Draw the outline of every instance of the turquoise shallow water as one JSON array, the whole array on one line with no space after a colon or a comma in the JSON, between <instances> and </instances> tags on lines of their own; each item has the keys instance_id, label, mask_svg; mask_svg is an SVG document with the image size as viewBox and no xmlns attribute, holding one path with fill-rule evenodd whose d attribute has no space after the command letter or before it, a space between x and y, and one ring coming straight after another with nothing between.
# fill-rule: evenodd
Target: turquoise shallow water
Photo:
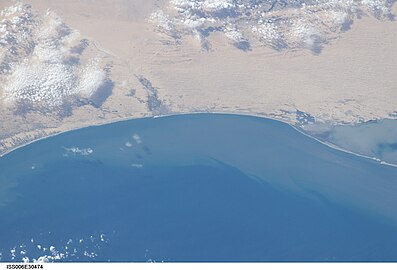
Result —
<instances>
[{"instance_id":1,"label":"turquoise shallow water","mask_svg":"<svg viewBox=\"0 0 397 270\"><path fill-rule=\"evenodd\" d=\"M0 257L2 261L18 261L42 258L52 261L311 261L397 261L397 169L332 149L298 132L290 126L276 121L245 116L201 114L134 120L78 130L43 140L19 149L0 159Z\"/></svg>"}]
</instances>

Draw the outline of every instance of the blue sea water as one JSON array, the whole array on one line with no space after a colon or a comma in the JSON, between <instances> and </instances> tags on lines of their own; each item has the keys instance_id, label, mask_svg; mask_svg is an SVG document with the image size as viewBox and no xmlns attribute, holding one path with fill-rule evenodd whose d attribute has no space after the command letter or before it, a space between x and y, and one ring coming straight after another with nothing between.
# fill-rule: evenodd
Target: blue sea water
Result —
<instances>
[{"instance_id":1,"label":"blue sea water","mask_svg":"<svg viewBox=\"0 0 397 270\"><path fill-rule=\"evenodd\" d=\"M397 119L384 119L386 120L372 121L351 126L350 125L323 126L320 124L315 124L311 125L313 135L324 141L329 142L344 149L367 156L376 158L388 163L397 165Z\"/></svg>"},{"instance_id":2,"label":"blue sea water","mask_svg":"<svg viewBox=\"0 0 397 270\"><path fill-rule=\"evenodd\" d=\"M42 260L57 261L397 261L397 169L330 148L300 133L288 125L276 121L246 116L199 114L127 121L73 131L33 143L0 158L0 261Z\"/></svg>"}]
</instances>

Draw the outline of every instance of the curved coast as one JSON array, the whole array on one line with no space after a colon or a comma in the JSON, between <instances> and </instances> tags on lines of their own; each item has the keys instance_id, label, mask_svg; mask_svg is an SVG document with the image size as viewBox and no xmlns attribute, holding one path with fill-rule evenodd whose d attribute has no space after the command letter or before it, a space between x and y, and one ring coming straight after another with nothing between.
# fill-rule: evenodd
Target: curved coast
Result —
<instances>
[{"instance_id":1,"label":"curved coast","mask_svg":"<svg viewBox=\"0 0 397 270\"><path fill-rule=\"evenodd\" d=\"M109 244L101 244L101 250L94 250L98 257L92 258L79 254L81 260L235 260L395 260L397 214L395 193L397 169L330 148L298 132L289 125L273 120L247 116L208 114L196 114L125 121L102 126L85 128L36 142L0 158L2 170L2 197L0 211L13 212L13 218L0 224L3 233L12 233L7 229L12 222L37 215L40 228L30 229L20 224L17 238L4 238L3 255L7 246L26 244L30 259L46 256L45 252L30 247L31 238L43 245L52 245L62 254L68 237L78 244L78 236L85 239L91 235L97 240L102 233L106 235ZM84 235L72 228L84 228ZM73 260L70 253L61 260ZM36 194L36 200L23 194ZM303 253L295 253L297 244ZM191 242L201 247L199 252ZM48 230L52 235L43 237ZM193 239L187 242L180 239Z\"/></svg>"}]
</instances>

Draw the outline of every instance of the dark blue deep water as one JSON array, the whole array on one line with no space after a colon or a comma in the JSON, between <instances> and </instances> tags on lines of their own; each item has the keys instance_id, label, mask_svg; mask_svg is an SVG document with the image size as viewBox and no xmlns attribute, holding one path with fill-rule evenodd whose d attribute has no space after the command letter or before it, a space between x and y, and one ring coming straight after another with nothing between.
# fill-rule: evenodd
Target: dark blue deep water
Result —
<instances>
[{"instance_id":1,"label":"dark blue deep water","mask_svg":"<svg viewBox=\"0 0 397 270\"><path fill-rule=\"evenodd\" d=\"M243 116L200 114L127 121L69 132L28 145L0 158L0 261L44 260L53 261L397 261L397 168L392 167L332 149L300 133L288 125L272 120Z\"/></svg>"}]
</instances>

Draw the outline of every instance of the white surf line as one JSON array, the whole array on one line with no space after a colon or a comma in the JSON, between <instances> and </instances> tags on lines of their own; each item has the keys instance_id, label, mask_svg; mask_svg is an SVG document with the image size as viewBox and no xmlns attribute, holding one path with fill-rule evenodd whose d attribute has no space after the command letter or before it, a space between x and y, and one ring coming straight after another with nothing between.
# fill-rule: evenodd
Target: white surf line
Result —
<instances>
[{"instance_id":1,"label":"white surf line","mask_svg":"<svg viewBox=\"0 0 397 270\"><path fill-rule=\"evenodd\" d=\"M382 165L392 166L393 167L397 167L397 165L383 161L381 159L374 157L368 156L350 151L350 150L345 149L331 143L324 141L321 140L311 135L306 133L295 126L289 125L299 132L304 135L310 138L315 140L320 143L329 147L336 150L357 156L362 158L369 159L378 163Z\"/></svg>"},{"instance_id":2,"label":"white surf line","mask_svg":"<svg viewBox=\"0 0 397 270\"><path fill-rule=\"evenodd\" d=\"M388 166L396 167L397 169L397 165L395 164L389 163L384 161L380 161L380 164Z\"/></svg>"},{"instance_id":3,"label":"white surf line","mask_svg":"<svg viewBox=\"0 0 397 270\"><path fill-rule=\"evenodd\" d=\"M265 117L262 115L250 113L244 113L222 112L193 112L191 113L168 114L152 116L153 119L157 118L168 117L178 115L204 114L214 114L233 115L250 116L264 119L268 119L284 123L288 125L303 135L320 143L330 148L359 157L371 160L376 162L382 165L389 166L397 168L397 164L389 163L375 157L367 156L362 154L356 153L333 144L319 139L311 135L306 133L302 130L288 122L283 120L267 117Z\"/></svg>"},{"instance_id":4,"label":"white surf line","mask_svg":"<svg viewBox=\"0 0 397 270\"><path fill-rule=\"evenodd\" d=\"M0 158L1 158L19 149L29 145L36 142L49 138L57 136L66 133L83 129L91 127L97 127L109 124L133 120L144 119L148 119L153 117L153 116L149 114L145 114L139 117L122 117L118 119L110 119L102 122L89 124L91 125L78 126L74 128L68 128L64 130L58 130L45 136L36 138L32 140L17 146L4 152L0 154Z\"/></svg>"},{"instance_id":5,"label":"white surf line","mask_svg":"<svg viewBox=\"0 0 397 270\"><path fill-rule=\"evenodd\" d=\"M43 140L47 138L53 137L64 133L82 129L95 126L101 126L109 124L139 119L147 119L152 118L152 119L182 115L203 114L212 114L227 115L248 116L255 117L263 119L268 119L284 123L288 125L293 128L300 133L330 148L356 156L374 161L380 164L397 168L397 164L394 164L386 162L374 157L367 156L347 150L327 142L322 141L306 133L294 126L290 123L284 120L268 117L259 114L238 112L240 113L228 112L185 112L183 113L179 113L156 115L152 116L136 117L131 117L123 118L115 120L105 121L104 123L94 124L87 126L75 128L59 132L40 138L34 140L19 146L8 151L0 155L0 158L18 149L31 144L35 142Z\"/></svg>"}]
</instances>

